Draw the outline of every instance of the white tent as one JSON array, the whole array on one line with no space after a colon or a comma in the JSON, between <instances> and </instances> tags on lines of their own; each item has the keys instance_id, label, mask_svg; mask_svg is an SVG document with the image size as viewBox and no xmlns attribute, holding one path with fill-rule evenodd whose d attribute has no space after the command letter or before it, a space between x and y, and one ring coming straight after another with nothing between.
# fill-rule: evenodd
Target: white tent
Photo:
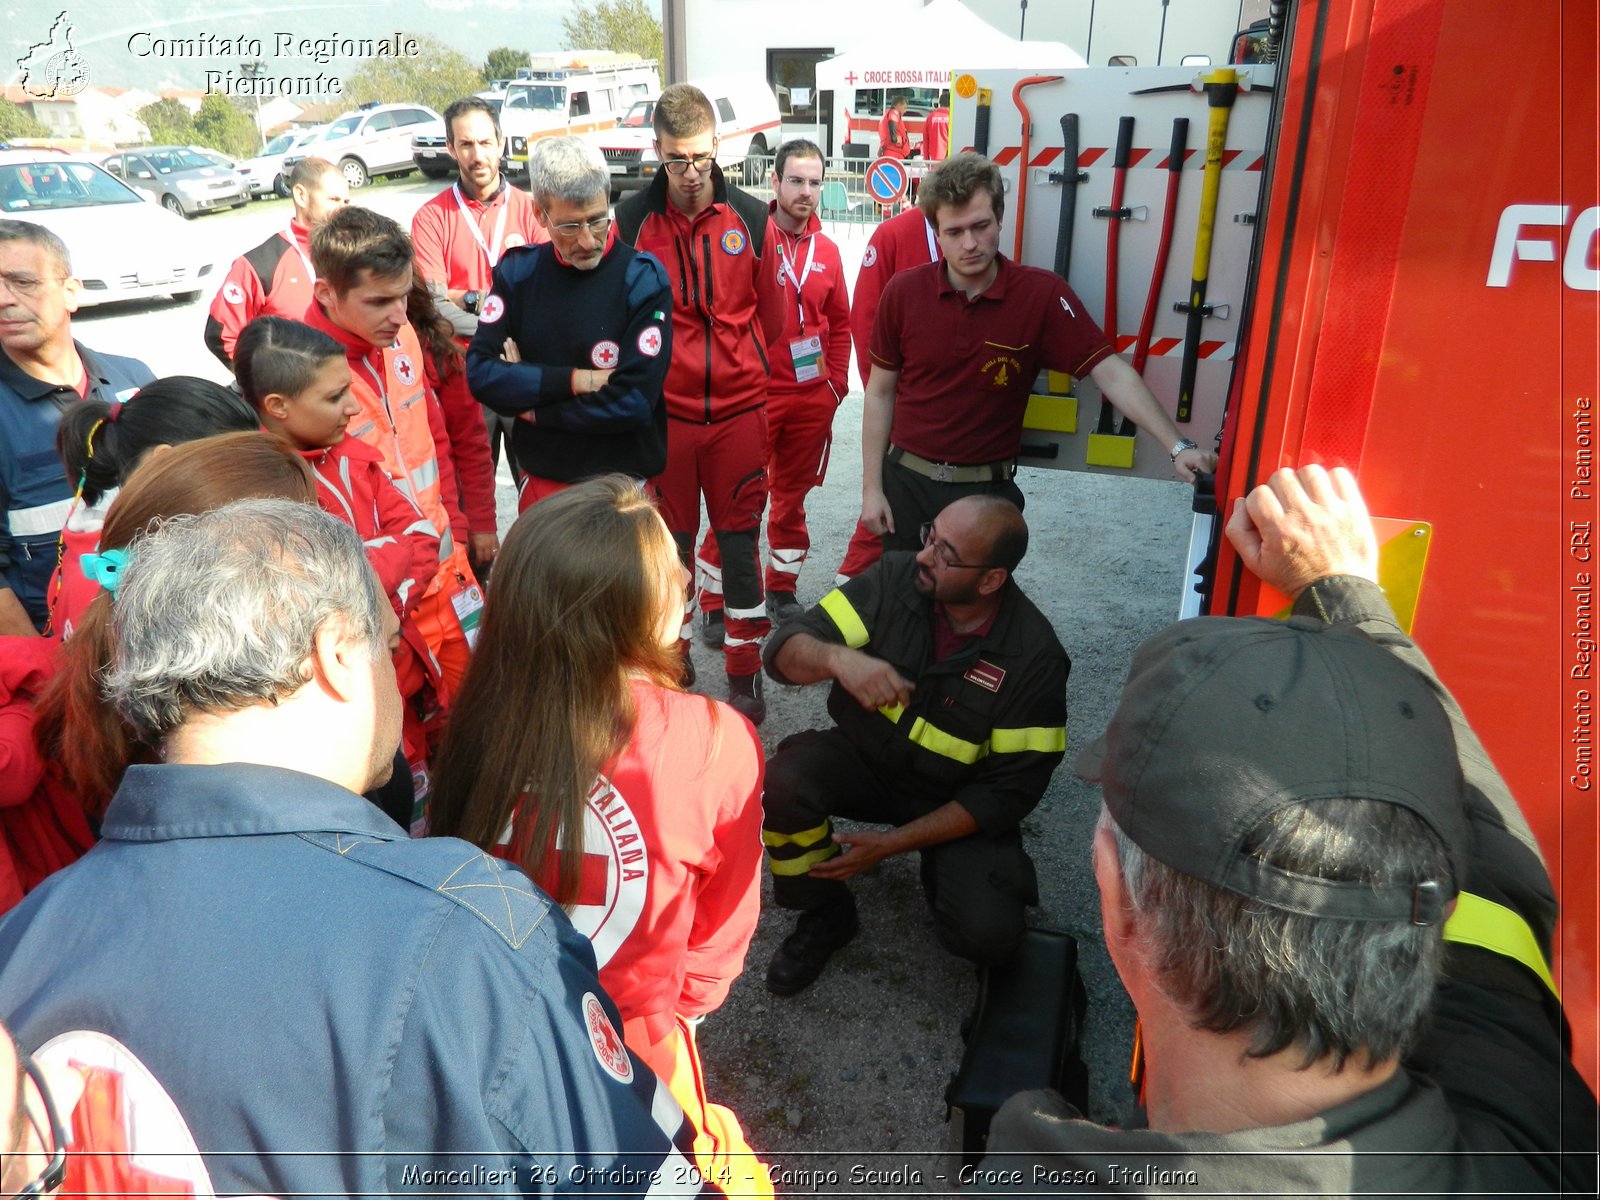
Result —
<instances>
[{"instance_id":1,"label":"white tent","mask_svg":"<svg viewBox=\"0 0 1600 1200\"><path fill-rule=\"evenodd\" d=\"M920 13L862 39L861 46L817 63L815 84L819 90L852 91L859 88L948 87L951 69L1056 69L1087 66L1082 56L1063 43L1048 41L1019 41L995 29L957 0L932 0Z\"/></svg>"}]
</instances>

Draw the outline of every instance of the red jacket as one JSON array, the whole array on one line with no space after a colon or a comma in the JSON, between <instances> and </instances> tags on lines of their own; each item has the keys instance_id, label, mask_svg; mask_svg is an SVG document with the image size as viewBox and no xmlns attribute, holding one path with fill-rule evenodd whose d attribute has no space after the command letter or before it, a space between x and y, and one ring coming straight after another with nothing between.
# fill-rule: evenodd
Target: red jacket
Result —
<instances>
[{"instance_id":1,"label":"red jacket","mask_svg":"<svg viewBox=\"0 0 1600 1200\"><path fill-rule=\"evenodd\" d=\"M650 188L627 199L615 211L621 237L641 251L649 252L665 266L672 291L672 358L664 390L669 418L712 424L765 404L772 348L781 341L783 328L782 300L773 268L775 260L766 249L767 205L727 183L719 168L712 168L713 203L690 219L668 202L666 172L659 173Z\"/></svg>"},{"instance_id":2,"label":"red jacket","mask_svg":"<svg viewBox=\"0 0 1600 1200\"><path fill-rule=\"evenodd\" d=\"M763 755L753 727L724 703L635 680L632 688L638 722L627 746L601 774L587 802L583 880L571 920L592 941L601 982L626 1021L643 1019L652 1045L668 1035L675 1014L693 1018L719 1008L740 972L759 915ZM511 829L496 854L510 858Z\"/></svg>"},{"instance_id":3,"label":"red jacket","mask_svg":"<svg viewBox=\"0 0 1600 1200\"><path fill-rule=\"evenodd\" d=\"M879 140L878 155L903 160L908 157L911 147L910 134L906 124L906 114L891 108L883 114L879 124Z\"/></svg>"},{"instance_id":4,"label":"red jacket","mask_svg":"<svg viewBox=\"0 0 1600 1200\"><path fill-rule=\"evenodd\" d=\"M82 807L56 779L34 743L34 701L56 668L60 645L53 639L30 637L0 637L0 913L9 909L48 875L78 859L95 841Z\"/></svg>"},{"instance_id":5,"label":"red jacket","mask_svg":"<svg viewBox=\"0 0 1600 1200\"><path fill-rule=\"evenodd\" d=\"M292 221L288 229L273 234L258 246L234 260L211 305L203 337L209 349L231 371L234 346L242 329L254 318L264 315L277 315L300 321L313 299L314 272L310 264L308 231Z\"/></svg>"},{"instance_id":6,"label":"red jacket","mask_svg":"<svg viewBox=\"0 0 1600 1200\"><path fill-rule=\"evenodd\" d=\"M813 390L824 380L832 387L836 399L842 400L849 389L848 382L851 348L850 305L848 287L837 245L821 231L821 220L813 213L804 232L797 237L789 234L773 219L768 229L769 255L783 296L784 331L773 352L769 392L788 394ZM797 383L795 359L791 347L796 341L814 336L822 338L822 378ZM776 209L776 201L769 203L769 214Z\"/></svg>"},{"instance_id":7,"label":"red jacket","mask_svg":"<svg viewBox=\"0 0 1600 1200\"><path fill-rule=\"evenodd\" d=\"M482 408L468 389L464 362L458 362L455 372L442 381L432 352L424 348L425 373L430 387L435 393L449 438L451 455L456 473L460 506L471 533L497 532L496 484L494 465Z\"/></svg>"},{"instance_id":8,"label":"red jacket","mask_svg":"<svg viewBox=\"0 0 1600 1200\"><path fill-rule=\"evenodd\" d=\"M881 293L890 279L899 272L931 261L939 261L942 256L931 227L918 209L912 208L880 224L871 236L858 271L850 321L856 352L856 359L864 384L870 372L870 339Z\"/></svg>"}]
</instances>

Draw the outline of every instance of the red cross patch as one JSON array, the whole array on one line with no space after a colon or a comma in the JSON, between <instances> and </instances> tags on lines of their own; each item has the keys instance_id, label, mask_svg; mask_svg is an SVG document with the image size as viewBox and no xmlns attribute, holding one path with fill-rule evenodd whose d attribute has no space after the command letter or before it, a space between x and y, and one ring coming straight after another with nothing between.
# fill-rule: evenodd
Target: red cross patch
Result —
<instances>
[{"instance_id":1,"label":"red cross patch","mask_svg":"<svg viewBox=\"0 0 1600 1200\"><path fill-rule=\"evenodd\" d=\"M505 309L504 301L497 295L491 293L483 303L479 315L480 323L492 324L498 321L504 313Z\"/></svg>"},{"instance_id":2,"label":"red cross patch","mask_svg":"<svg viewBox=\"0 0 1600 1200\"><path fill-rule=\"evenodd\" d=\"M237 282L229 281L222 290L223 297L229 304L242 304L246 298L245 292Z\"/></svg>"},{"instance_id":3,"label":"red cross patch","mask_svg":"<svg viewBox=\"0 0 1600 1200\"><path fill-rule=\"evenodd\" d=\"M416 370L408 355L400 354L394 360L394 369L397 377L403 385L408 387L416 383Z\"/></svg>"},{"instance_id":4,"label":"red cross patch","mask_svg":"<svg viewBox=\"0 0 1600 1200\"><path fill-rule=\"evenodd\" d=\"M586 993L582 1000L584 1019L597 1059L604 1070L614 1078L625 1084L631 1083L633 1078L632 1063L622 1039L613 1026L603 1006L593 993Z\"/></svg>"},{"instance_id":5,"label":"red cross patch","mask_svg":"<svg viewBox=\"0 0 1600 1200\"><path fill-rule=\"evenodd\" d=\"M862 261L862 267L871 267L876 263L878 255L876 246L870 245L866 248Z\"/></svg>"},{"instance_id":6,"label":"red cross patch","mask_svg":"<svg viewBox=\"0 0 1600 1200\"><path fill-rule=\"evenodd\" d=\"M650 326L641 333L638 339L638 346L640 351L647 356L652 357L658 356L662 348L662 336L661 331L658 327Z\"/></svg>"},{"instance_id":7,"label":"red cross patch","mask_svg":"<svg viewBox=\"0 0 1600 1200\"><path fill-rule=\"evenodd\" d=\"M616 342L605 339L594 346L591 353L591 359L593 366L599 369L611 369L617 365L620 355L620 348Z\"/></svg>"}]
</instances>

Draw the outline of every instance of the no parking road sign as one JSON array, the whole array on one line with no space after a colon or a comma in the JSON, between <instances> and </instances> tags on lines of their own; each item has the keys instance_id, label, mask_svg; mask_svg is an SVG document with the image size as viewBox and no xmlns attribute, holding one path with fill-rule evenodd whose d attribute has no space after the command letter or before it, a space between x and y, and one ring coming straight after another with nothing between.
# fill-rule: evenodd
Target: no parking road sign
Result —
<instances>
[{"instance_id":1,"label":"no parking road sign","mask_svg":"<svg viewBox=\"0 0 1600 1200\"><path fill-rule=\"evenodd\" d=\"M867 170L867 190L880 205L892 205L904 197L908 184L908 173L903 160L885 156L874 161Z\"/></svg>"}]
</instances>

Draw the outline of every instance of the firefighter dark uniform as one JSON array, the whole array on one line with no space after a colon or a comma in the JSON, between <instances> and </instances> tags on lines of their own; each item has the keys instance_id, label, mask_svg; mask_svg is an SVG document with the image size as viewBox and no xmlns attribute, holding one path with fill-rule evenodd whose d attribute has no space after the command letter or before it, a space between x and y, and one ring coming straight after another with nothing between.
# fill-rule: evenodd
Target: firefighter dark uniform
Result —
<instances>
[{"instance_id":1,"label":"firefighter dark uniform","mask_svg":"<svg viewBox=\"0 0 1600 1200\"><path fill-rule=\"evenodd\" d=\"M953 952L978 963L993 964L1008 958L1023 934L1025 906L1037 902L1035 870L1021 842L1018 824L1038 803L1065 751L1066 684L1071 665L1050 624L1012 580L988 630L936 662L934 602L915 590L915 555L897 551L824 597L819 604L774 633L765 650L766 671L778 682L789 683L774 665L786 639L800 632L883 659L916 685L910 704L867 711L837 682L830 690L827 707L836 727L786 737L767 763L763 835L778 905L799 909L819 909L846 896L842 882L811 878L809 868L841 852L833 839L830 815L903 825L953 801L965 808L980 828L976 834L922 849L922 878L940 941Z\"/></svg>"}]
</instances>

